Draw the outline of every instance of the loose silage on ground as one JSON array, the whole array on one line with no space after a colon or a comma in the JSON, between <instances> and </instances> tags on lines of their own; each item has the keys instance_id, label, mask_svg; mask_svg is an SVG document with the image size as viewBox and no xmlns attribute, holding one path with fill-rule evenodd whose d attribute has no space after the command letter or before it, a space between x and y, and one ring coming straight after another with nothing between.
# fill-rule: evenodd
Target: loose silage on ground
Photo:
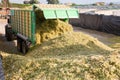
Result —
<instances>
[{"instance_id":1,"label":"loose silage on ground","mask_svg":"<svg viewBox=\"0 0 120 80\"><path fill-rule=\"evenodd\" d=\"M100 42L96 39L83 33L79 33L70 32L72 33L67 33L51 40L43 42L41 45L39 45L30 51L27 55L23 56L21 56L14 54L8 55L3 57L3 65L4 67L6 80L51 80L64 80L68 79L75 80L115 80L113 79L119 80L120 78L120 55L112 49Z\"/></svg>"},{"instance_id":2,"label":"loose silage on ground","mask_svg":"<svg viewBox=\"0 0 120 80\"><path fill-rule=\"evenodd\" d=\"M5 68L5 74L6 80L41 80L59 80L57 79L64 80L66 79L83 80L118 80L120 79L120 63L119 58L120 60L120 55L118 54L113 53L113 54L105 56L101 55L87 56L79 56L69 59L53 58L34 58L22 56L13 55L5 57L3 60L4 70Z\"/></svg>"},{"instance_id":3,"label":"loose silage on ground","mask_svg":"<svg viewBox=\"0 0 120 80\"><path fill-rule=\"evenodd\" d=\"M82 54L85 55L90 55L106 53L106 54L110 52L111 51L113 51L113 49L105 45L96 39L90 36L83 33L77 32L69 32L71 33L67 33L62 35L58 37L45 42L46 43L42 43L39 47L37 47L28 54L29 55L36 57L45 56L46 56L46 54L50 56L51 55L55 55L60 56L58 55L63 55L63 57L68 54L70 56L79 54L82 55Z\"/></svg>"},{"instance_id":4,"label":"loose silage on ground","mask_svg":"<svg viewBox=\"0 0 120 80\"><path fill-rule=\"evenodd\" d=\"M109 40L113 43L109 46L111 47L119 50L120 52L120 36L114 36L116 37L113 37Z\"/></svg>"}]
</instances>

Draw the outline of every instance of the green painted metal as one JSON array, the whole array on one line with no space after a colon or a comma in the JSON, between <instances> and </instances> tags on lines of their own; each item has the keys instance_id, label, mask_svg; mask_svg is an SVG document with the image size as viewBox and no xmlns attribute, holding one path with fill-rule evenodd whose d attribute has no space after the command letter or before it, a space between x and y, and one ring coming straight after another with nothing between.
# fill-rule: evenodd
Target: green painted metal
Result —
<instances>
[{"instance_id":1,"label":"green painted metal","mask_svg":"<svg viewBox=\"0 0 120 80\"><path fill-rule=\"evenodd\" d=\"M41 7L43 6L37 5L33 5L33 9L34 11L36 7L38 9L42 11L43 11L44 17L47 19L54 19L61 18L59 19L70 18L79 18L79 16L78 9L67 7L63 8L62 6L60 7L60 5L56 5L56 8L55 5L52 5L55 7L49 8L48 6L50 5L46 6L48 5ZM58 6L59 8L57 8Z\"/></svg>"},{"instance_id":2,"label":"green painted metal","mask_svg":"<svg viewBox=\"0 0 120 80\"><path fill-rule=\"evenodd\" d=\"M32 6L32 12L33 10L31 17L32 15L32 24L33 22L32 27L32 44L35 45L36 41L35 42L36 38L35 35L36 23L36 19L35 10L35 6Z\"/></svg>"},{"instance_id":3,"label":"green painted metal","mask_svg":"<svg viewBox=\"0 0 120 80\"><path fill-rule=\"evenodd\" d=\"M24 33L26 33L26 18L25 16L24 18L24 27L25 25L24 29ZM24 16L26 15L24 10ZM24 35L27 36L26 34Z\"/></svg>"},{"instance_id":4,"label":"green painted metal","mask_svg":"<svg viewBox=\"0 0 120 80\"><path fill-rule=\"evenodd\" d=\"M68 18L79 18L79 15L78 10L67 10Z\"/></svg>"},{"instance_id":5,"label":"green painted metal","mask_svg":"<svg viewBox=\"0 0 120 80\"><path fill-rule=\"evenodd\" d=\"M43 13L45 18L48 19L54 19L58 18L62 19L67 18L79 18L78 10L76 9L43 9Z\"/></svg>"},{"instance_id":6,"label":"green painted metal","mask_svg":"<svg viewBox=\"0 0 120 80\"><path fill-rule=\"evenodd\" d=\"M44 10L43 13L45 18L48 19L55 19L56 18L56 14L55 14L54 10Z\"/></svg>"},{"instance_id":7,"label":"green painted metal","mask_svg":"<svg viewBox=\"0 0 120 80\"><path fill-rule=\"evenodd\" d=\"M14 15L14 10L12 10L10 11L11 15Z\"/></svg>"},{"instance_id":8,"label":"green painted metal","mask_svg":"<svg viewBox=\"0 0 120 80\"><path fill-rule=\"evenodd\" d=\"M31 23L31 28L32 36L31 34L32 39L32 43L35 44L36 40L35 42L36 38L35 40L35 33L36 23L35 12L33 10L31 13L32 18L31 16L32 21L31 19L31 21L32 25Z\"/></svg>"},{"instance_id":9,"label":"green painted metal","mask_svg":"<svg viewBox=\"0 0 120 80\"><path fill-rule=\"evenodd\" d=\"M68 20L70 19L66 18L65 17L64 22L68 23L70 21Z\"/></svg>"},{"instance_id":10,"label":"green painted metal","mask_svg":"<svg viewBox=\"0 0 120 80\"><path fill-rule=\"evenodd\" d=\"M19 33L23 35L29 39L27 40L30 40L34 45L35 43L35 28L36 24L35 23L35 12L30 10L11 10L12 14L14 13L14 15L11 15L11 24L10 24L12 27L12 29L15 34Z\"/></svg>"},{"instance_id":11,"label":"green painted metal","mask_svg":"<svg viewBox=\"0 0 120 80\"><path fill-rule=\"evenodd\" d=\"M56 14L56 17L58 18L65 19L63 18L68 18L68 16L66 12L66 10L55 10Z\"/></svg>"},{"instance_id":12,"label":"green painted metal","mask_svg":"<svg viewBox=\"0 0 120 80\"><path fill-rule=\"evenodd\" d=\"M18 13L17 9L16 12L16 16L15 14L16 18L17 24L16 22L17 26L17 30L20 34L20 12Z\"/></svg>"}]
</instances>

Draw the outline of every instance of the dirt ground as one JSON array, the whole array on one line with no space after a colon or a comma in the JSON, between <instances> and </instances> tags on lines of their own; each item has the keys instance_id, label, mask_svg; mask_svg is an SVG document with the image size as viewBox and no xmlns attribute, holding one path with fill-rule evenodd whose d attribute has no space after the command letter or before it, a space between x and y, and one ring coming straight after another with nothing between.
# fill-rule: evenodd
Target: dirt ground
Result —
<instances>
[{"instance_id":1,"label":"dirt ground","mask_svg":"<svg viewBox=\"0 0 120 80\"><path fill-rule=\"evenodd\" d=\"M110 45L114 43L108 39L110 39L114 37L118 37L116 35L110 34L103 32L93 30L87 29L82 29L84 28L74 26L74 31L79 32L79 31L87 34L93 36L93 37L98 39L100 41L107 45Z\"/></svg>"},{"instance_id":2,"label":"dirt ground","mask_svg":"<svg viewBox=\"0 0 120 80\"><path fill-rule=\"evenodd\" d=\"M0 44L1 42L0 46L0 50L4 52L14 53L18 53L16 49L16 41L8 42L6 41L5 36L5 27L4 27L7 23L7 21L2 19L0 19ZM105 33L97 31L85 29L79 27L75 27L74 25L73 29L74 27L74 31L79 32L79 31L87 34L92 36L96 38L105 44L109 45L113 43L112 42L108 40L111 38L116 36L114 35Z\"/></svg>"}]
</instances>

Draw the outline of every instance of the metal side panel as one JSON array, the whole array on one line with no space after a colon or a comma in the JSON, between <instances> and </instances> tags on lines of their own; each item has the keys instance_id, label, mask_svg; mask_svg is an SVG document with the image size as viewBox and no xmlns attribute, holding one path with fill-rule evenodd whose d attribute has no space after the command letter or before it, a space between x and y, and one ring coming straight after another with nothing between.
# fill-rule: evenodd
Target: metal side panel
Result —
<instances>
[{"instance_id":1,"label":"metal side panel","mask_svg":"<svg viewBox=\"0 0 120 80\"><path fill-rule=\"evenodd\" d=\"M68 18L68 16L66 12L66 10L55 10L57 17L58 18L65 19L63 18Z\"/></svg>"},{"instance_id":2,"label":"metal side panel","mask_svg":"<svg viewBox=\"0 0 120 80\"><path fill-rule=\"evenodd\" d=\"M32 44L35 44L36 40L35 42L36 38L35 40L35 33L36 23L35 12L33 10L31 13L32 18L31 16L31 24L32 22L31 27L31 31L32 35L31 33Z\"/></svg>"},{"instance_id":3,"label":"metal side panel","mask_svg":"<svg viewBox=\"0 0 120 80\"><path fill-rule=\"evenodd\" d=\"M11 13L12 14L11 17L11 22L12 30L17 34L18 33L28 38L30 42L31 41L33 43L35 43L35 15L34 11L28 10L12 10Z\"/></svg>"},{"instance_id":4,"label":"metal side panel","mask_svg":"<svg viewBox=\"0 0 120 80\"><path fill-rule=\"evenodd\" d=\"M61 18L59 19L70 18L79 18L79 14L77 9L43 9L43 13L46 19L54 19Z\"/></svg>"},{"instance_id":5,"label":"metal side panel","mask_svg":"<svg viewBox=\"0 0 120 80\"><path fill-rule=\"evenodd\" d=\"M48 19L56 19L57 17L54 10L44 10L43 13L45 18Z\"/></svg>"},{"instance_id":6,"label":"metal side panel","mask_svg":"<svg viewBox=\"0 0 120 80\"><path fill-rule=\"evenodd\" d=\"M79 9L71 8L69 6L63 5L57 5L53 4L55 5L51 4L45 4L47 5L43 4L37 4L33 5L33 10L36 8L40 10L41 11L43 11L44 17L47 19L54 19L61 18L59 19L68 18L79 18L79 17L78 13L79 15L78 10Z\"/></svg>"},{"instance_id":7,"label":"metal side panel","mask_svg":"<svg viewBox=\"0 0 120 80\"><path fill-rule=\"evenodd\" d=\"M79 15L78 10L74 9L73 10L71 9L72 10L67 10L68 18L79 18Z\"/></svg>"}]
</instances>

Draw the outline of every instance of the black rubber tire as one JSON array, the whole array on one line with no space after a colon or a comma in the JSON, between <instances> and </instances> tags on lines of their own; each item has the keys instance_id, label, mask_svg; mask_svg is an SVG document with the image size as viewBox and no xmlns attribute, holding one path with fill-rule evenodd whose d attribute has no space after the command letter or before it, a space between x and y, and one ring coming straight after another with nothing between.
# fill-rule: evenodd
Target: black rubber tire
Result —
<instances>
[{"instance_id":1,"label":"black rubber tire","mask_svg":"<svg viewBox=\"0 0 120 80\"><path fill-rule=\"evenodd\" d=\"M3 57L0 53L0 58L3 59Z\"/></svg>"},{"instance_id":2,"label":"black rubber tire","mask_svg":"<svg viewBox=\"0 0 120 80\"><path fill-rule=\"evenodd\" d=\"M7 37L7 33L8 25L5 25L5 37Z\"/></svg>"},{"instance_id":3,"label":"black rubber tire","mask_svg":"<svg viewBox=\"0 0 120 80\"><path fill-rule=\"evenodd\" d=\"M20 52L22 52L22 41L18 36L17 38L17 50Z\"/></svg>"},{"instance_id":4,"label":"black rubber tire","mask_svg":"<svg viewBox=\"0 0 120 80\"><path fill-rule=\"evenodd\" d=\"M6 37L7 41L12 41L13 39L13 34L12 29L7 28L6 31Z\"/></svg>"},{"instance_id":5,"label":"black rubber tire","mask_svg":"<svg viewBox=\"0 0 120 80\"><path fill-rule=\"evenodd\" d=\"M23 40L22 45L22 53L25 54L28 52L28 47L25 40L24 42Z\"/></svg>"}]
</instances>

